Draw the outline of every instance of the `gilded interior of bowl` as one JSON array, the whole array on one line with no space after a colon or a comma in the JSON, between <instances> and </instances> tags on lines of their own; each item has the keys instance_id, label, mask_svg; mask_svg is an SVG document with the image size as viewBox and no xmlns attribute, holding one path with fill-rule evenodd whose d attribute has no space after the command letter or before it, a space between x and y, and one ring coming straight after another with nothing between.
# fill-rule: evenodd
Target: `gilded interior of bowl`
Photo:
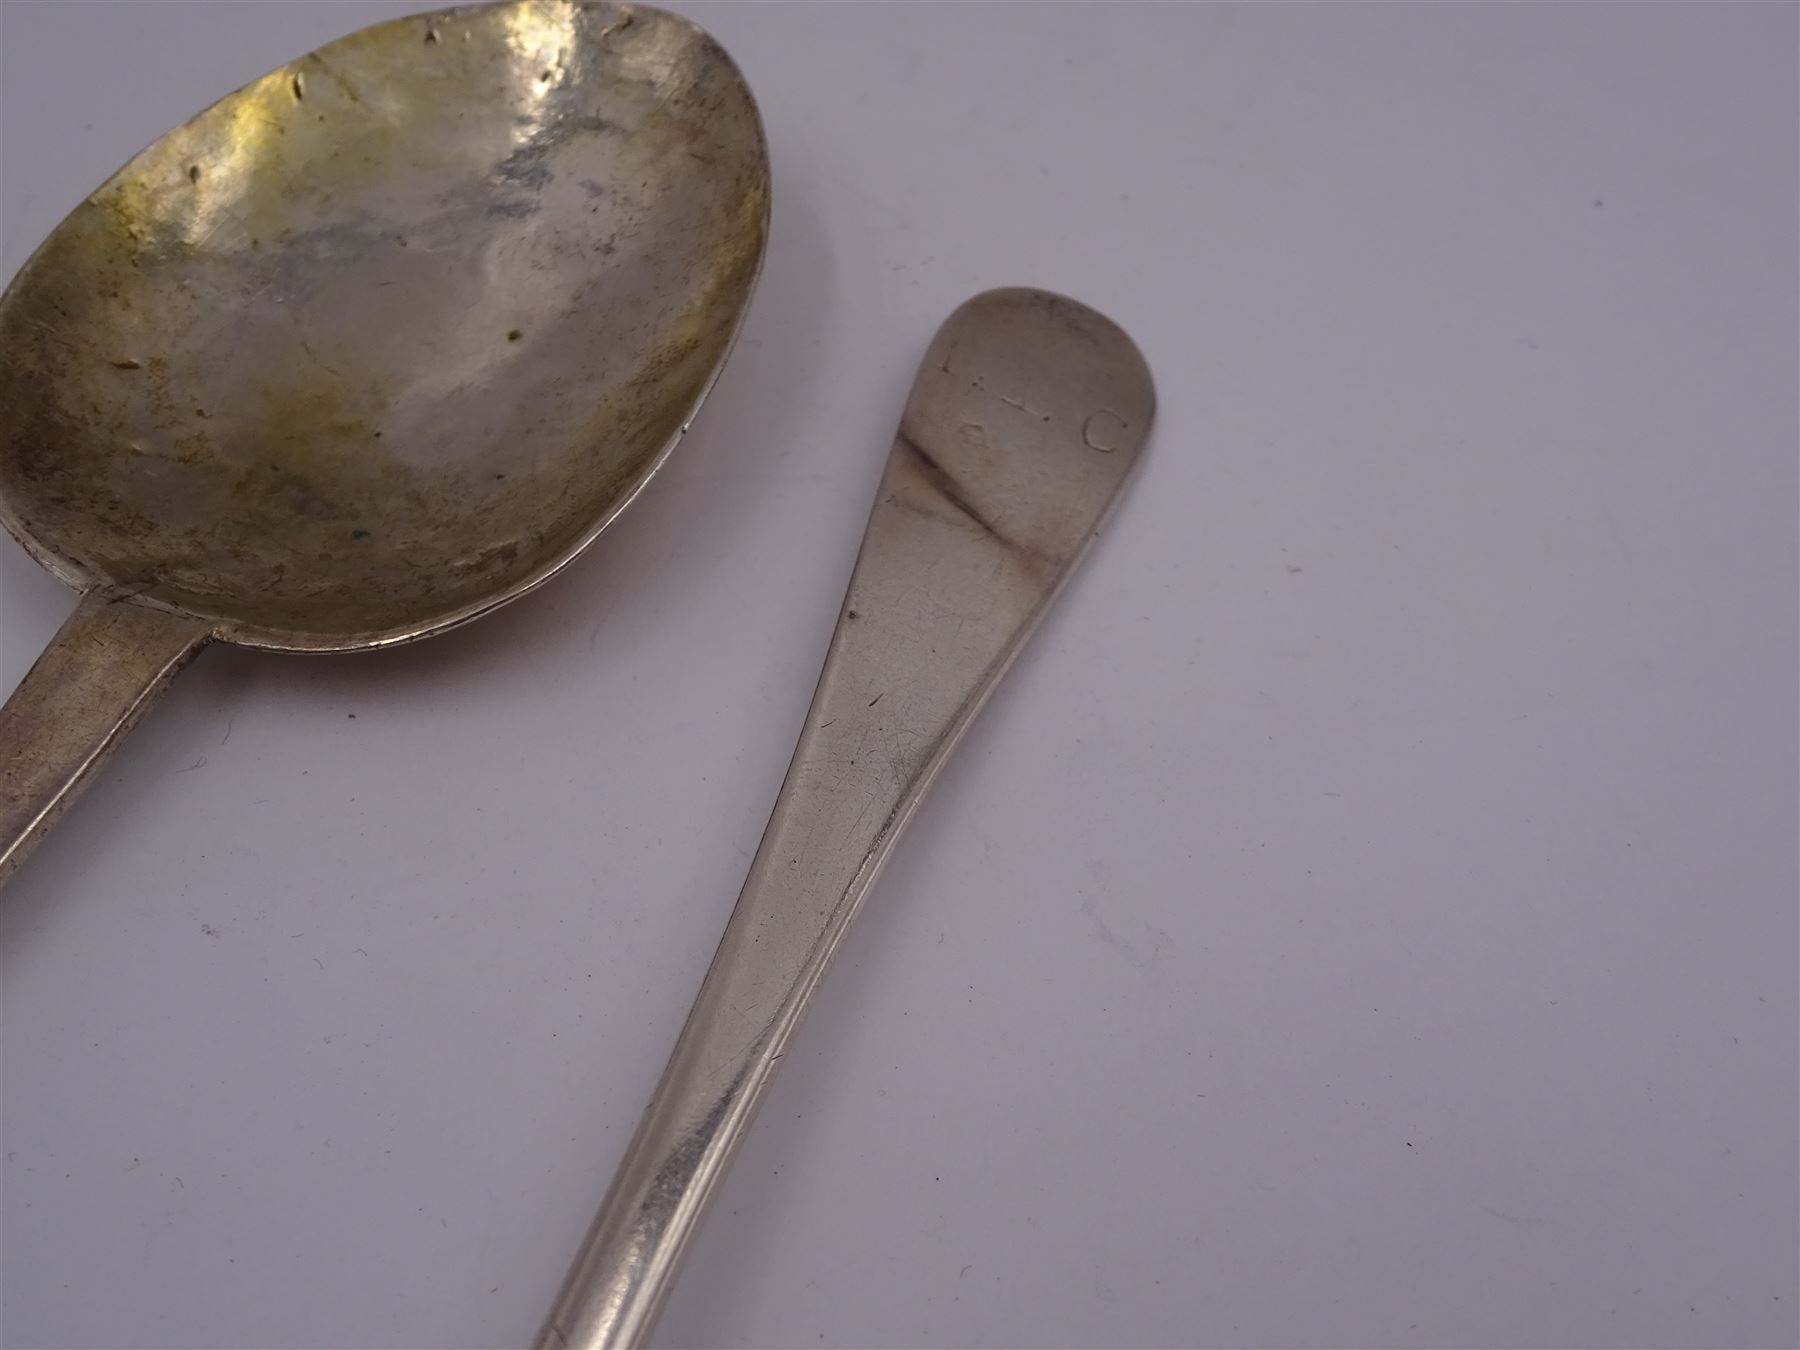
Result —
<instances>
[{"instance_id":1,"label":"gilded interior of bowl","mask_svg":"<svg viewBox=\"0 0 1800 1350\"><path fill-rule=\"evenodd\" d=\"M545 578L583 546L639 488L681 432L728 352L761 264L768 224L768 154L752 96L729 57L692 23L646 7L515 0L398 20L358 32L245 86L146 149L69 215L19 273L0 302L0 518L50 568L78 587L113 586L219 621L221 635L261 645L328 650L437 632Z\"/></svg>"}]
</instances>

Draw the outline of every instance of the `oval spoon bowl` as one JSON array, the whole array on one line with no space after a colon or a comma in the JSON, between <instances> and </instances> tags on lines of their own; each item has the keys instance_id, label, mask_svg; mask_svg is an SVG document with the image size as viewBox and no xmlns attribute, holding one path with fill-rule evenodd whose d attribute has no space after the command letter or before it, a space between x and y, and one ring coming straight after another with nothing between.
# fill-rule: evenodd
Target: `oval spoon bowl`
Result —
<instances>
[{"instance_id":1,"label":"oval spoon bowl","mask_svg":"<svg viewBox=\"0 0 1800 1350\"><path fill-rule=\"evenodd\" d=\"M80 590L109 589L215 623L216 637L294 652L342 650L401 642L446 629L545 580L593 538L646 481L690 419L733 342L761 264L768 226L768 157L754 100L731 59L697 26L654 9L550 0L513 1L394 20L348 36L241 88L146 149L78 206L29 259L0 301L0 520L48 568Z\"/></svg>"}]
</instances>

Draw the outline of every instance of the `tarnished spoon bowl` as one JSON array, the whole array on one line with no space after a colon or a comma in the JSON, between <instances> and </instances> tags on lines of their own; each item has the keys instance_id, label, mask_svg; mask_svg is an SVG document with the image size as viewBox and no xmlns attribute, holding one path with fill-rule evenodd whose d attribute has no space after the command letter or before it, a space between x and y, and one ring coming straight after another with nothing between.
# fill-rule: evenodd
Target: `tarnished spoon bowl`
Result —
<instances>
[{"instance_id":1,"label":"tarnished spoon bowl","mask_svg":"<svg viewBox=\"0 0 1800 1350\"><path fill-rule=\"evenodd\" d=\"M693 24L651 8L560 0L514 0L385 22L335 42L242 88L156 142L79 205L35 252L0 300L0 521L50 570L90 597L59 639L120 665L107 643L147 649L100 753L181 658L211 638L285 651L338 651L387 645L439 632L534 587L566 563L626 505L679 437L731 348L765 251L769 180L766 145L752 96L729 56ZM64 801L91 763L34 724L55 715L92 742L109 712L44 705L36 670L0 717L0 863ZM109 702L125 696L84 658L51 648Z\"/></svg>"}]
</instances>

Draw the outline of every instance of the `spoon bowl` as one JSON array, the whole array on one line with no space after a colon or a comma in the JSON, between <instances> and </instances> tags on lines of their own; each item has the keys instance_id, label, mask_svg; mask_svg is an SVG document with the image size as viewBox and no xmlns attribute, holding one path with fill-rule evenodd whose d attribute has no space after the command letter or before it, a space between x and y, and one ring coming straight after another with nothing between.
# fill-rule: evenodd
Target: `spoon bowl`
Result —
<instances>
[{"instance_id":1,"label":"spoon bowl","mask_svg":"<svg viewBox=\"0 0 1800 1350\"><path fill-rule=\"evenodd\" d=\"M553 0L511 0L394 20L342 38L237 90L144 150L67 216L0 296L0 522L46 567L89 597L56 643L82 647L43 678L87 683L80 709L28 678L0 716L0 869L61 803L179 662L211 638L282 651L348 651L418 639L466 621L548 579L625 507L680 437L732 346L761 266L767 234L770 166L751 91L726 53L694 24L649 7Z\"/></svg>"},{"instance_id":2,"label":"spoon bowl","mask_svg":"<svg viewBox=\"0 0 1800 1350\"><path fill-rule=\"evenodd\" d=\"M517 1L387 22L338 41L237 91L148 148L74 210L22 269L0 303L0 519L47 566L75 587L114 586L217 623L221 638L296 651L366 647L435 633L541 581L586 544L643 483L682 429L728 349L762 258L768 195L767 153L750 93L724 52L694 26L660 11L544 0Z\"/></svg>"}]
</instances>

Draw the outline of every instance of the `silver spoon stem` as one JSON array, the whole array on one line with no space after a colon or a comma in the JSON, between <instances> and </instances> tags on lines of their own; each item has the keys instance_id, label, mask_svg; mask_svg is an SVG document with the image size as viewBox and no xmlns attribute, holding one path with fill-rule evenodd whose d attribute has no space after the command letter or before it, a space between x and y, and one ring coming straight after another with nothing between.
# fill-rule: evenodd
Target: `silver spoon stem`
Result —
<instances>
[{"instance_id":1,"label":"silver spoon stem","mask_svg":"<svg viewBox=\"0 0 1800 1350\"><path fill-rule=\"evenodd\" d=\"M0 883L4 881L166 687L172 678L212 637L209 622L89 592L0 710Z\"/></svg>"},{"instance_id":2,"label":"silver spoon stem","mask_svg":"<svg viewBox=\"0 0 1800 1350\"><path fill-rule=\"evenodd\" d=\"M1008 289L979 296L953 314L930 347L889 458L819 685L773 815L703 985L641 1123L536 1343L541 1348L639 1346L648 1335L703 1211L741 1142L797 1024L864 896L943 764L1085 550L1139 453L1154 399L1143 359L1120 329L1090 309L1044 292Z\"/></svg>"}]
</instances>

